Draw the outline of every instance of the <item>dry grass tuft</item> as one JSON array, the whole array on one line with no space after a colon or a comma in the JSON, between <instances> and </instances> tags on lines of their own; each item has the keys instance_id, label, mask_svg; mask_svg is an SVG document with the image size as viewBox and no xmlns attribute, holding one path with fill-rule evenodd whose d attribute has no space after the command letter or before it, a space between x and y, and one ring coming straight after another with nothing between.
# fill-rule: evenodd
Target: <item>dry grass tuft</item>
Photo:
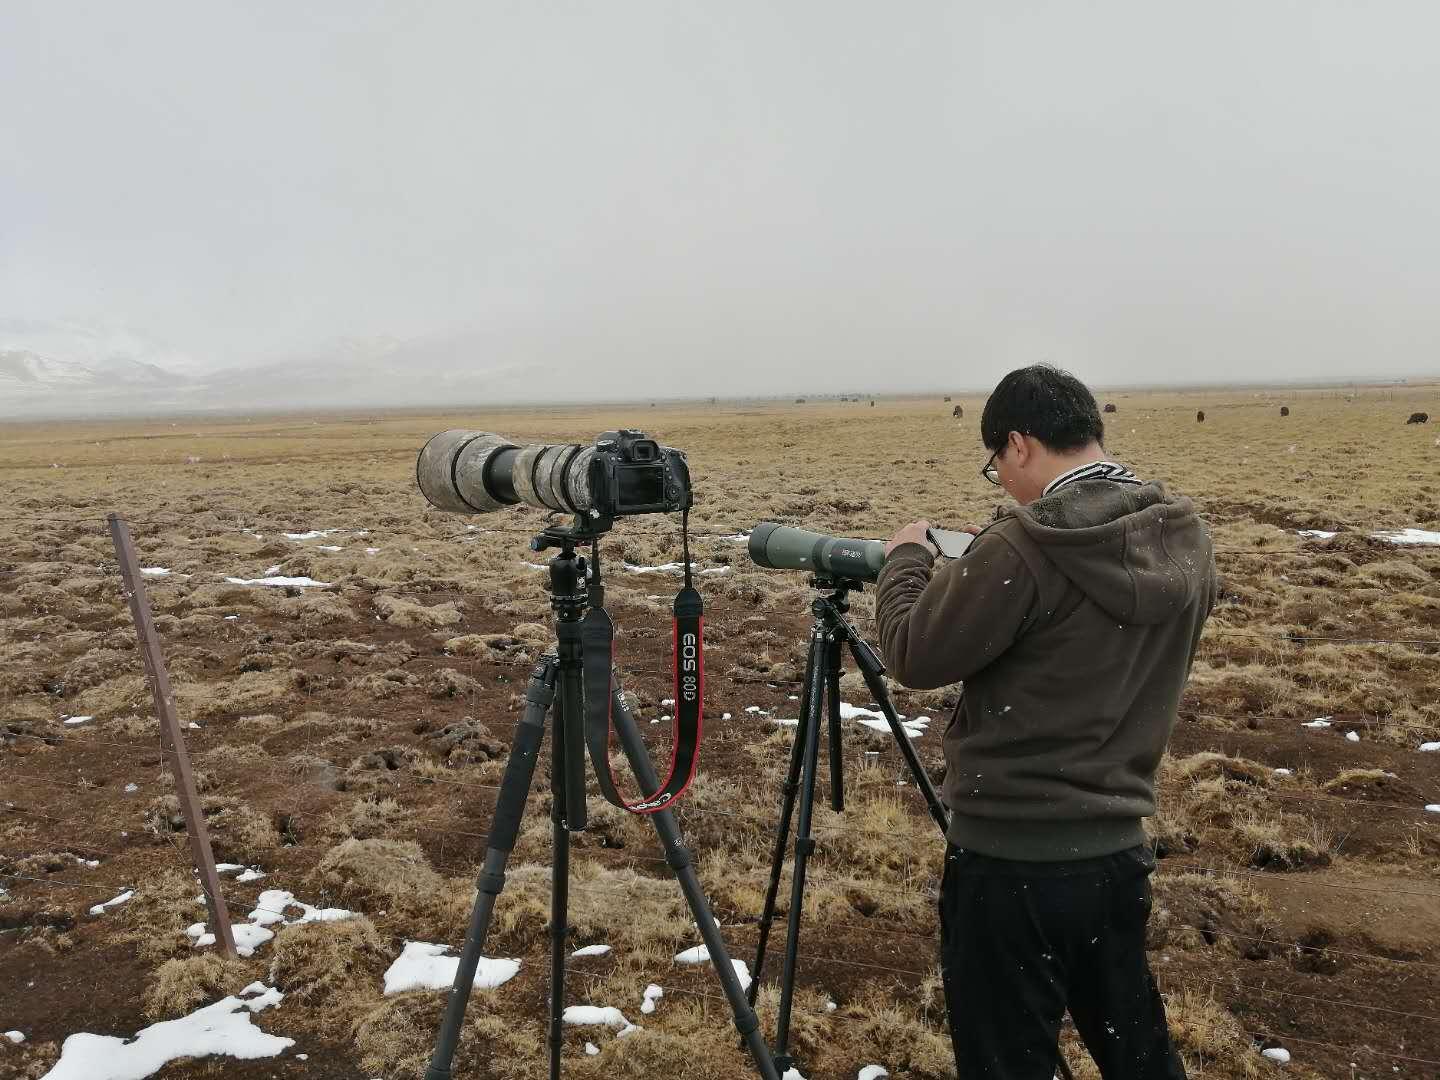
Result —
<instances>
[{"instance_id":1,"label":"dry grass tuft","mask_svg":"<svg viewBox=\"0 0 1440 1080\"><path fill-rule=\"evenodd\" d=\"M226 959L215 952L165 960L154 972L142 998L145 1015L156 1020L173 1017L190 1012L201 1005L218 999L253 981L257 965L253 962Z\"/></svg>"},{"instance_id":2,"label":"dry grass tuft","mask_svg":"<svg viewBox=\"0 0 1440 1080\"><path fill-rule=\"evenodd\" d=\"M1236 758L1210 751L1204 751L1174 762L1176 778L1193 782L1214 777L1247 784L1262 786L1268 785L1273 777L1273 771L1257 762L1241 758Z\"/></svg>"},{"instance_id":3,"label":"dry grass tuft","mask_svg":"<svg viewBox=\"0 0 1440 1080\"><path fill-rule=\"evenodd\" d=\"M496 1013L500 992L476 990L472 995L453 1063L455 1076L490 1076L498 1080L526 1080L542 1074L546 1042L542 1022L503 1018ZM352 1030L366 1072L390 1076L422 1074L433 1048L437 1021L444 1001L441 993L415 992L386 997L354 1022Z\"/></svg>"},{"instance_id":4,"label":"dry grass tuft","mask_svg":"<svg viewBox=\"0 0 1440 1080\"><path fill-rule=\"evenodd\" d=\"M167 959L192 955L190 941L185 932L188 926L208 918L205 904L196 902L201 891L192 872L173 868L146 882L146 887L137 891L132 899L109 914L123 930L124 938L142 959L152 965L158 965Z\"/></svg>"},{"instance_id":5,"label":"dry grass tuft","mask_svg":"<svg viewBox=\"0 0 1440 1080\"><path fill-rule=\"evenodd\" d=\"M1235 824L1235 836L1242 848L1248 851L1248 865L1261 869L1280 871L1298 870L1329 865L1331 861L1330 848L1333 842L1321 826L1297 815L1279 814L1265 816L1251 811Z\"/></svg>"},{"instance_id":6,"label":"dry grass tuft","mask_svg":"<svg viewBox=\"0 0 1440 1080\"><path fill-rule=\"evenodd\" d=\"M445 880L431 868L420 846L412 841L351 838L330 849L322 858L311 875L312 880L348 903L393 906L422 895L439 892Z\"/></svg>"},{"instance_id":7,"label":"dry grass tuft","mask_svg":"<svg viewBox=\"0 0 1440 1080\"><path fill-rule=\"evenodd\" d=\"M1394 773L1379 769L1357 768L1343 771L1321 785L1321 790L1329 794L1344 796L1388 795L1400 788L1399 779Z\"/></svg>"},{"instance_id":8,"label":"dry grass tuft","mask_svg":"<svg viewBox=\"0 0 1440 1080\"><path fill-rule=\"evenodd\" d=\"M269 976L271 982L293 998L336 1020L348 1020L374 1006L381 994L383 974L394 957L368 918L359 917L332 923L306 923L284 928L275 937Z\"/></svg>"},{"instance_id":9,"label":"dry grass tuft","mask_svg":"<svg viewBox=\"0 0 1440 1080\"><path fill-rule=\"evenodd\" d=\"M396 627L418 627L434 629L458 624L463 616L454 601L429 607L400 597L382 595L375 599L375 608L381 619Z\"/></svg>"},{"instance_id":10,"label":"dry grass tuft","mask_svg":"<svg viewBox=\"0 0 1440 1080\"><path fill-rule=\"evenodd\" d=\"M645 1029L617 1040L611 1033L599 1034L600 1029L581 1029L581 1036L597 1043L601 1052L594 1057L582 1055L567 1063L567 1073L583 1080L606 1080L618 1076L665 1076L695 1080L729 1080L754 1074L748 1054L739 1048L732 1024L721 1006L708 1012L692 1001L667 999L657 1014L658 1023L645 1019Z\"/></svg>"},{"instance_id":11,"label":"dry grass tuft","mask_svg":"<svg viewBox=\"0 0 1440 1080\"><path fill-rule=\"evenodd\" d=\"M1271 956L1277 949L1278 932L1272 920L1269 906L1262 896L1243 882L1199 873L1160 873L1152 880L1155 902L1147 932L1147 947L1152 949L1217 950L1229 955L1260 959Z\"/></svg>"}]
</instances>

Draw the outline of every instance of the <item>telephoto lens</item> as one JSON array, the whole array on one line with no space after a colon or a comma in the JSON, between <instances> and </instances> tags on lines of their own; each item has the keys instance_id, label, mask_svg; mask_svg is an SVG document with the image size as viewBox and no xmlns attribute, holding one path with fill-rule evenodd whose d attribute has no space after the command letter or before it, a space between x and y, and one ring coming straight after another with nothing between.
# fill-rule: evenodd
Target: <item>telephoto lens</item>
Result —
<instances>
[{"instance_id":1,"label":"telephoto lens","mask_svg":"<svg viewBox=\"0 0 1440 1080\"><path fill-rule=\"evenodd\" d=\"M873 540L836 537L769 522L757 524L750 534L748 544L749 555L756 564L766 568L808 571L819 575L856 581L872 582L877 579L885 560L884 542Z\"/></svg>"},{"instance_id":2,"label":"telephoto lens","mask_svg":"<svg viewBox=\"0 0 1440 1080\"><path fill-rule=\"evenodd\" d=\"M417 458L416 479L423 496L438 509L467 514L486 513L519 503L560 513L581 514L591 509L592 499L589 468L596 447L577 444L532 444L521 447L494 433L454 429L436 434L425 445Z\"/></svg>"}]
</instances>

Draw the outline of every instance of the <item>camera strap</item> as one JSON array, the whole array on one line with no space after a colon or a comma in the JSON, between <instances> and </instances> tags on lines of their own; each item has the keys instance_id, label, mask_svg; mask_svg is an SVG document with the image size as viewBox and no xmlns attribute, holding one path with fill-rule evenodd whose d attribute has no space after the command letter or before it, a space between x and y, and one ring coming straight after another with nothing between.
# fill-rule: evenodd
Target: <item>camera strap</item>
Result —
<instances>
[{"instance_id":1,"label":"camera strap","mask_svg":"<svg viewBox=\"0 0 1440 1080\"><path fill-rule=\"evenodd\" d=\"M626 802L619 792L611 770L609 752L613 726L612 719L614 648L614 623L602 606L592 606L582 621L581 633L586 740L601 792L608 802L635 814L653 813L668 807L680 797L692 782L698 762L703 722L703 600L692 584L687 512L682 515L684 582L673 604L673 630L674 712L671 762L667 774L655 792L636 802Z\"/></svg>"}]
</instances>

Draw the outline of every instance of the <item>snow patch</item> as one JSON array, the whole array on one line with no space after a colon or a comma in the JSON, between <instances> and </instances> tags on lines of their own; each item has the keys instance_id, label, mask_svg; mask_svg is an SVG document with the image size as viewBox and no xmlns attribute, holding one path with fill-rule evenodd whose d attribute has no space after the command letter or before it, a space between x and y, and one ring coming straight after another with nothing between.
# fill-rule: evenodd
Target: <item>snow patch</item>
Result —
<instances>
[{"instance_id":1,"label":"snow patch","mask_svg":"<svg viewBox=\"0 0 1440 1080\"><path fill-rule=\"evenodd\" d=\"M655 1002L664 996L664 989L657 984L652 983L648 985L643 994L643 1000L641 1006L641 1013L650 1014L655 1011Z\"/></svg>"},{"instance_id":2,"label":"snow patch","mask_svg":"<svg viewBox=\"0 0 1440 1080\"><path fill-rule=\"evenodd\" d=\"M86 1033L74 1034L65 1039L60 1058L43 1080L144 1080L175 1059L226 1056L244 1060L274 1057L295 1044L295 1040L271 1035L252 1025L251 1015L279 1004L284 996L280 991L257 982L246 987L236 996L229 996L178 1019L157 1023L141 1030L132 1040Z\"/></svg>"},{"instance_id":3,"label":"snow patch","mask_svg":"<svg viewBox=\"0 0 1440 1080\"><path fill-rule=\"evenodd\" d=\"M320 909L296 900L291 892L280 890L264 890L259 896L256 907L250 912L248 923L232 924L232 933L238 954L245 957L252 956L256 950L274 937L274 931L267 928L275 924L291 925L309 922L338 921L354 917L354 912L337 908ZM205 923L195 923L186 930L196 949L215 944L217 935L206 930ZM232 872L238 868L244 871L235 881L249 881L266 876L256 869L241 867L237 864L219 864L216 872ZM286 912L290 907L299 908L299 916L287 916ZM204 904L203 895L196 900Z\"/></svg>"},{"instance_id":4,"label":"snow patch","mask_svg":"<svg viewBox=\"0 0 1440 1080\"><path fill-rule=\"evenodd\" d=\"M94 719L93 715L86 715L82 716L73 716L65 719L64 723L71 726L85 723Z\"/></svg>"},{"instance_id":5,"label":"snow patch","mask_svg":"<svg viewBox=\"0 0 1440 1080\"><path fill-rule=\"evenodd\" d=\"M450 946L407 940L400 956L384 974L384 994L389 995L415 989L448 989L453 986L459 965L459 957L447 955ZM494 959L481 956L473 983L475 988L488 989L497 987L513 978L520 968L520 961L516 959Z\"/></svg>"},{"instance_id":6,"label":"snow patch","mask_svg":"<svg viewBox=\"0 0 1440 1080\"><path fill-rule=\"evenodd\" d=\"M616 1007L586 1006L567 1006L561 1016L562 1023L578 1026L605 1026L617 1029L617 1037L628 1035L639 1028L635 1025L631 1024Z\"/></svg>"},{"instance_id":7,"label":"snow patch","mask_svg":"<svg viewBox=\"0 0 1440 1080\"><path fill-rule=\"evenodd\" d=\"M1431 741L1423 743L1419 746L1419 752L1440 752L1440 741Z\"/></svg>"},{"instance_id":8,"label":"snow patch","mask_svg":"<svg viewBox=\"0 0 1440 1080\"><path fill-rule=\"evenodd\" d=\"M1274 1047L1265 1049L1260 1052L1262 1056L1281 1065L1287 1064L1291 1061L1291 1056L1288 1050L1282 1047Z\"/></svg>"},{"instance_id":9,"label":"snow patch","mask_svg":"<svg viewBox=\"0 0 1440 1080\"><path fill-rule=\"evenodd\" d=\"M889 1077L890 1073L882 1066L873 1064L862 1067L857 1076L857 1080L880 1080L880 1078Z\"/></svg>"},{"instance_id":10,"label":"snow patch","mask_svg":"<svg viewBox=\"0 0 1440 1080\"><path fill-rule=\"evenodd\" d=\"M259 896L256 907L250 914L251 921L259 925L268 925L278 922L290 925L301 923L339 921L355 917L355 912L338 908L317 908L297 900L291 892L280 890L264 890ZM285 914L290 907L300 908L301 914L297 917L290 917Z\"/></svg>"},{"instance_id":11,"label":"snow patch","mask_svg":"<svg viewBox=\"0 0 1440 1080\"><path fill-rule=\"evenodd\" d=\"M1397 545L1440 545L1440 532L1423 530L1414 528L1406 528L1397 530L1383 530L1371 534L1374 538Z\"/></svg>"},{"instance_id":12,"label":"snow patch","mask_svg":"<svg viewBox=\"0 0 1440 1080\"><path fill-rule=\"evenodd\" d=\"M567 1006L562 1015L562 1022L578 1026L609 1026L619 1028L632 1026L617 1007L581 1006Z\"/></svg>"},{"instance_id":13,"label":"snow patch","mask_svg":"<svg viewBox=\"0 0 1440 1080\"><path fill-rule=\"evenodd\" d=\"M841 720L858 719L863 726L887 734L891 730L882 712L855 706L843 701L840 705ZM903 715L900 719L905 732L909 737L914 738L924 735L930 722L930 717L922 716L907 720Z\"/></svg>"},{"instance_id":14,"label":"snow patch","mask_svg":"<svg viewBox=\"0 0 1440 1080\"><path fill-rule=\"evenodd\" d=\"M11 1030L3 1033L3 1037L7 1039L13 1044L17 1045L25 1041L25 1035L21 1032L17 1030Z\"/></svg>"},{"instance_id":15,"label":"snow patch","mask_svg":"<svg viewBox=\"0 0 1440 1080\"><path fill-rule=\"evenodd\" d=\"M711 961L708 947L702 944L683 951L675 955L674 962L684 964L697 964ZM731 963L734 969L742 990L748 990L751 980L751 976L748 966L744 961L732 958Z\"/></svg>"},{"instance_id":16,"label":"snow patch","mask_svg":"<svg viewBox=\"0 0 1440 1080\"><path fill-rule=\"evenodd\" d=\"M245 586L299 587L328 587L333 584L313 579L307 576L292 577L282 576L268 576L263 578L249 579L233 577L226 577L227 583Z\"/></svg>"},{"instance_id":17,"label":"snow patch","mask_svg":"<svg viewBox=\"0 0 1440 1080\"><path fill-rule=\"evenodd\" d=\"M255 950L273 938L275 933L255 923L232 924L232 935L238 955L248 958L254 954ZM204 923L196 923L187 928L186 933L192 940L193 947L198 948L215 944L217 939L215 934L207 931Z\"/></svg>"},{"instance_id":18,"label":"snow patch","mask_svg":"<svg viewBox=\"0 0 1440 1080\"><path fill-rule=\"evenodd\" d=\"M586 946L576 950L572 954L572 958L607 955L611 950L611 946L607 944L597 944L595 945Z\"/></svg>"},{"instance_id":19,"label":"snow patch","mask_svg":"<svg viewBox=\"0 0 1440 1080\"><path fill-rule=\"evenodd\" d=\"M161 577L169 575L171 572L168 568L158 567L141 568L142 575L153 577Z\"/></svg>"},{"instance_id":20,"label":"snow patch","mask_svg":"<svg viewBox=\"0 0 1440 1080\"><path fill-rule=\"evenodd\" d=\"M118 906L125 903L132 898L134 894L134 890L126 890L110 900L93 906L89 910L89 914L97 916L102 915L109 908Z\"/></svg>"}]
</instances>

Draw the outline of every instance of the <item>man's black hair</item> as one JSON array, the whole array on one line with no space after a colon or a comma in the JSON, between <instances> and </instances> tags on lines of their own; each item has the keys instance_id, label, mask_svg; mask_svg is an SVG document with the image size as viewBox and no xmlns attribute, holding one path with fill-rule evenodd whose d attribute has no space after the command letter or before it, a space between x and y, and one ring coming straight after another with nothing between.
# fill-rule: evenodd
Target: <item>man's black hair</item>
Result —
<instances>
[{"instance_id":1,"label":"man's black hair","mask_svg":"<svg viewBox=\"0 0 1440 1080\"><path fill-rule=\"evenodd\" d=\"M1079 449L1092 441L1103 444L1104 426L1096 400L1083 383L1070 373L1048 364L1036 364L1009 372L997 385L984 406L980 428L984 446L993 452L1003 450L1011 431L1035 437L1052 450L1061 452Z\"/></svg>"}]
</instances>

